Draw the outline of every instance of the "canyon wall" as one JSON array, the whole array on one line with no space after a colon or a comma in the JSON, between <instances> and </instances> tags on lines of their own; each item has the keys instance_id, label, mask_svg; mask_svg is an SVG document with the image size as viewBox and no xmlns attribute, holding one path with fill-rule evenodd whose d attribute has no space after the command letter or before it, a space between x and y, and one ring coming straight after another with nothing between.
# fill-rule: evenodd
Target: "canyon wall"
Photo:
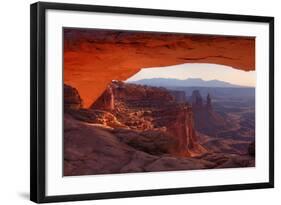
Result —
<instances>
[{"instance_id":1,"label":"canyon wall","mask_svg":"<svg viewBox=\"0 0 281 205\"><path fill-rule=\"evenodd\" d=\"M115 115L119 122L127 126L131 129L141 131L151 130L165 132L172 136L178 143L171 152L181 155L193 155L197 153L201 153L205 150L198 142L194 126L194 120L191 106L186 103L178 103L174 96L169 93L169 91L163 88L155 88L151 87L125 83L118 81L113 81L107 88L101 96L91 105L91 109L96 109L108 111Z\"/></svg>"}]
</instances>

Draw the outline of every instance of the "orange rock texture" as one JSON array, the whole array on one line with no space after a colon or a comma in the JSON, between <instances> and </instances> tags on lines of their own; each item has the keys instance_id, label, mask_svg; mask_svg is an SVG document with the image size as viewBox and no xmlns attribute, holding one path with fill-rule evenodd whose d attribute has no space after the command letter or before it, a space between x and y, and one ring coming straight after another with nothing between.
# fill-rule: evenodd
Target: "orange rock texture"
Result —
<instances>
[{"instance_id":1,"label":"orange rock texture","mask_svg":"<svg viewBox=\"0 0 281 205\"><path fill-rule=\"evenodd\" d=\"M254 37L245 37L223 36L205 35L183 34L148 32L117 31L88 29L78 29L66 28L64 31L64 82L76 88L80 94L83 101L83 106L88 107L100 96L112 80L125 80L137 73L140 69L174 65L186 63L211 63L227 65L239 69L247 71L255 70L255 41Z\"/></svg>"}]
</instances>

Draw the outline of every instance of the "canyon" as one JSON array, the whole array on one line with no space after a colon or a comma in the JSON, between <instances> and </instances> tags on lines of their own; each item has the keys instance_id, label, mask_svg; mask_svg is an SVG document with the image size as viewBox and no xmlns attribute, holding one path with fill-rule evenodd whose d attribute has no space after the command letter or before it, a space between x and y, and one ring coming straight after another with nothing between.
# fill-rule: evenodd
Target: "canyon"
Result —
<instances>
[{"instance_id":1,"label":"canyon","mask_svg":"<svg viewBox=\"0 0 281 205\"><path fill-rule=\"evenodd\" d=\"M200 122L215 123L210 126L223 126L230 127L229 123L224 124L223 116L213 110L212 98L208 95L204 103L199 91L192 93L191 99L187 99L184 91L169 90L165 88L132 84L114 80L107 85L104 91L98 98L93 100L89 107L85 108L84 103L77 89L69 85L64 85L64 176L139 172L166 171L225 168L248 167L255 166L254 151L254 143L246 142L242 150L235 142L224 139L213 138L205 126L199 127ZM211 116L206 121L206 117Z\"/></svg>"}]
</instances>

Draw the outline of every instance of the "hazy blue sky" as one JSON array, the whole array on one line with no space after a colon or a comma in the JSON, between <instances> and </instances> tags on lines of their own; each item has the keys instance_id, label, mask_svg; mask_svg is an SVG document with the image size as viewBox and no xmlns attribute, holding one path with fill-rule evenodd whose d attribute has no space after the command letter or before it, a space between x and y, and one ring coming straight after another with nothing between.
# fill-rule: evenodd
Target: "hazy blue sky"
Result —
<instances>
[{"instance_id":1,"label":"hazy blue sky","mask_svg":"<svg viewBox=\"0 0 281 205\"><path fill-rule=\"evenodd\" d=\"M190 63L186 64L183 64L171 66L152 68L154 69L145 68L140 71L126 81L134 81L142 79L157 78L174 78L179 79L196 78L200 78L204 80L219 80L227 82L234 84L246 86L255 86L255 82L256 76L255 71L244 71L240 70L227 66L215 64L195 63Z\"/></svg>"}]
</instances>

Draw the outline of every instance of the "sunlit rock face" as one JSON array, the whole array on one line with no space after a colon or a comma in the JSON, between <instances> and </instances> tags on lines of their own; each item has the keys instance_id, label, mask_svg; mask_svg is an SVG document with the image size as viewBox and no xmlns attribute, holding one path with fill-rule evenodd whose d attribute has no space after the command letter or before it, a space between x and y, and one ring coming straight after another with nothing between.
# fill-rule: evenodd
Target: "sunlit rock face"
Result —
<instances>
[{"instance_id":1,"label":"sunlit rock face","mask_svg":"<svg viewBox=\"0 0 281 205\"><path fill-rule=\"evenodd\" d=\"M107 88L99 98L89 107L93 110L100 109L98 110L110 111L118 120L120 122L128 128L136 131L145 132L150 132L150 138L155 138L155 134L166 136L165 140L162 139L163 144L158 148L160 149L162 145L168 150L169 153L173 153L177 155L189 156L199 154L201 154L206 151L198 142L194 125L193 113L190 105L186 103L179 103L173 95L169 91L164 88L151 87L133 84L129 84L119 81L115 81L107 86ZM137 142L138 146L143 143ZM124 133L122 133L122 137L124 140ZM149 143L147 139L145 143ZM152 143L154 147L156 143ZM129 138L131 141L132 136Z\"/></svg>"},{"instance_id":2,"label":"sunlit rock face","mask_svg":"<svg viewBox=\"0 0 281 205\"><path fill-rule=\"evenodd\" d=\"M84 102L83 106L88 107L102 94L106 87L113 79L118 80L125 80L135 74L142 68L159 67L187 63L212 63L221 64L248 71L255 70L255 42L254 38L248 37L230 37L222 36L200 35L171 34L165 33L135 32L106 31L100 30L64 29L64 82L77 88Z\"/></svg>"}]
</instances>

